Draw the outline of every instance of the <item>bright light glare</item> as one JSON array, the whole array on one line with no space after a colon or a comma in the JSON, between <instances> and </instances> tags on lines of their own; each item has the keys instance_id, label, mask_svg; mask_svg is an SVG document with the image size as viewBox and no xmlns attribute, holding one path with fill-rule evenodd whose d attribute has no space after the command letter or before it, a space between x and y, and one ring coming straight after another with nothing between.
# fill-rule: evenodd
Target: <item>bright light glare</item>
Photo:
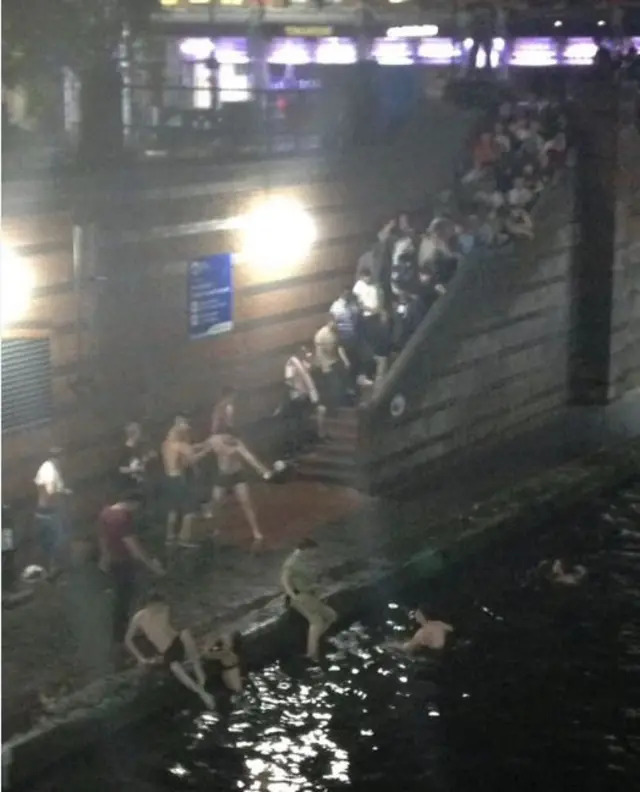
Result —
<instances>
[{"instance_id":1,"label":"bright light glare","mask_svg":"<svg viewBox=\"0 0 640 792\"><path fill-rule=\"evenodd\" d=\"M0 249L1 261L1 279L0 286L2 293L2 301L1 318L2 326L5 327L23 318L29 307L34 284L33 275L31 271L19 257L3 244Z\"/></svg>"},{"instance_id":2,"label":"bright light glare","mask_svg":"<svg viewBox=\"0 0 640 792\"><path fill-rule=\"evenodd\" d=\"M247 216L244 223L244 255L250 263L281 270L285 270L301 261L308 253L316 239L316 229L312 218L298 202L291 198L282 197L270 199Z\"/></svg>"}]
</instances>

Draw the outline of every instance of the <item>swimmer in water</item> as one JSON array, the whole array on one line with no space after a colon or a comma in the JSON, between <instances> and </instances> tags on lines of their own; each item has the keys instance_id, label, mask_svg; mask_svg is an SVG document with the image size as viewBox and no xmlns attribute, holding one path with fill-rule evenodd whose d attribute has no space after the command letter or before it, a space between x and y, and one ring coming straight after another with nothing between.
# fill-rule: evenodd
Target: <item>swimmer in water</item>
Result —
<instances>
[{"instance_id":1,"label":"swimmer in water","mask_svg":"<svg viewBox=\"0 0 640 792\"><path fill-rule=\"evenodd\" d=\"M435 620L431 620L425 615L426 611L424 607L419 607L413 616L420 627L411 639L401 644L393 644L394 647L410 654L415 654L420 652L425 649L436 650L441 650L445 647L448 635L455 629L452 626L444 622Z\"/></svg>"},{"instance_id":2,"label":"swimmer in water","mask_svg":"<svg viewBox=\"0 0 640 792\"><path fill-rule=\"evenodd\" d=\"M233 435L225 434L217 434L209 438L209 447L216 455L218 462L218 476L212 492L212 505L210 509L210 516L214 516L215 512L214 507L218 507L224 499L227 493L231 492L235 495L250 526L253 538L255 543L260 543L263 539L254 509L246 476L245 463L254 469L265 481L272 478L272 471L267 468L251 453L243 442Z\"/></svg>"},{"instance_id":3,"label":"swimmer in water","mask_svg":"<svg viewBox=\"0 0 640 792\"><path fill-rule=\"evenodd\" d=\"M206 679L194 640L188 630L178 633L171 623L169 605L161 595L153 594L149 598L145 607L136 613L131 620L125 639L125 646L141 665L163 665L169 669L181 684L198 695L208 709L214 709L214 699L205 689ZM158 655L150 658L143 655L135 645L134 638L141 633L156 648ZM187 664L192 667L191 673L186 669Z\"/></svg>"},{"instance_id":4,"label":"swimmer in water","mask_svg":"<svg viewBox=\"0 0 640 792\"><path fill-rule=\"evenodd\" d=\"M577 586L587 577L587 569L581 565L574 566L571 570L565 569L563 562L557 558L552 565L548 577L551 582L567 586Z\"/></svg>"},{"instance_id":5,"label":"swimmer in water","mask_svg":"<svg viewBox=\"0 0 640 792\"><path fill-rule=\"evenodd\" d=\"M226 688L233 693L241 693L243 689L243 682L241 670L240 658L236 651L232 636L223 636L213 642L207 652L207 657L212 659L220 664L220 671L222 680Z\"/></svg>"}]
</instances>

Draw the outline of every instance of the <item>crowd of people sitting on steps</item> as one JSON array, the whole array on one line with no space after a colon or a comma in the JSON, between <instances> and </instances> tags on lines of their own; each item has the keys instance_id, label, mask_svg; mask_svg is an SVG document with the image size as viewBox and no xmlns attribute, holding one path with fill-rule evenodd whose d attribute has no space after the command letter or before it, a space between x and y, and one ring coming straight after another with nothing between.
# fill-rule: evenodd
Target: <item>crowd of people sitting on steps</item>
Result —
<instances>
[{"instance_id":1,"label":"crowd of people sitting on steps","mask_svg":"<svg viewBox=\"0 0 640 792\"><path fill-rule=\"evenodd\" d=\"M280 411L291 423L289 454L294 456L305 415L313 414L319 438L325 437L324 417L337 406L356 403L380 390L391 362L402 350L432 306L445 294L460 266L473 266L474 256L536 235L531 210L540 194L566 164L569 145L567 116L563 104L533 97L523 102L505 101L487 115L474 136L453 188L440 194L431 212L402 213L388 221L378 232L371 248L359 258L353 286L344 290L330 306L326 322L315 334L313 348L303 346L286 361L285 375L288 397Z\"/></svg>"}]
</instances>

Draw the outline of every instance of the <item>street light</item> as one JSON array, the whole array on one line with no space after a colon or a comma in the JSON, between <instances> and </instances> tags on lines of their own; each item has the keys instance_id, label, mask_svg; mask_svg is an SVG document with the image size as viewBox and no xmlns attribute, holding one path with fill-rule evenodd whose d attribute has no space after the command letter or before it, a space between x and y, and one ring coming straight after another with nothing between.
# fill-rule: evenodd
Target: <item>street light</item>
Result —
<instances>
[{"instance_id":1,"label":"street light","mask_svg":"<svg viewBox=\"0 0 640 792\"><path fill-rule=\"evenodd\" d=\"M10 249L2 243L0 248L1 264L1 271L0 286L2 294L1 313L0 319L3 328L23 318L29 308L34 285L33 273L21 259Z\"/></svg>"},{"instance_id":2,"label":"street light","mask_svg":"<svg viewBox=\"0 0 640 792\"><path fill-rule=\"evenodd\" d=\"M242 224L244 232L243 255L250 264L272 269L276 269L283 273L300 262L308 254L316 239L317 233L314 221L298 201L285 197L276 197L270 199L246 215Z\"/></svg>"}]
</instances>

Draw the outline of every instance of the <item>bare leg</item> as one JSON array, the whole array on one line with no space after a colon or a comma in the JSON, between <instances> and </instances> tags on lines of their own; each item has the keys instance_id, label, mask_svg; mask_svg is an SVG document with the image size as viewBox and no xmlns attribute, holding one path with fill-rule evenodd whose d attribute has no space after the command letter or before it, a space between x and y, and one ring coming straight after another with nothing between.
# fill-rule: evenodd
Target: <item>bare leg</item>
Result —
<instances>
[{"instance_id":1,"label":"bare leg","mask_svg":"<svg viewBox=\"0 0 640 792\"><path fill-rule=\"evenodd\" d=\"M222 680L226 687L231 691L235 693L241 693L243 689L243 685L239 667L228 669L222 669Z\"/></svg>"},{"instance_id":2,"label":"bare leg","mask_svg":"<svg viewBox=\"0 0 640 792\"><path fill-rule=\"evenodd\" d=\"M326 435L326 427L325 423L326 417L326 407L323 405L317 405L315 413L318 437L322 440Z\"/></svg>"},{"instance_id":3,"label":"bare leg","mask_svg":"<svg viewBox=\"0 0 640 792\"><path fill-rule=\"evenodd\" d=\"M319 655L319 646L320 640L327 628L327 625L321 620L314 620L309 623L307 639L307 657L312 660L318 662L320 658Z\"/></svg>"},{"instance_id":4,"label":"bare leg","mask_svg":"<svg viewBox=\"0 0 640 792\"><path fill-rule=\"evenodd\" d=\"M249 489L247 483L239 483L234 488L235 495L249 524L255 541L260 541L264 538L259 527L255 511L252 502Z\"/></svg>"},{"instance_id":5,"label":"bare leg","mask_svg":"<svg viewBox=\"0 0 640 792\"><path fill-rule=\"evenodd\" d=\"M194 640L189 630L186 629L181 632L180 636L188 659L193 667L195 675L200 685L204 687L206 679L204 671L201 662L199 653Z\"/></svg>"},{"instance_id":6,"label":"bare leg","mask_svg":"<svg viewBox=\"0 0 640 792\"><path fill-rule=\"evenodd\" d=\"M167 523L166 540L167 544L175 542L176 536L176 526L178 515L176 511L170 511L167 516Z\"/></svg>"},{"instance_id":7,"label":"bare leg","mask_svg":"<svg viewBox=\"0 0 640 792\"><path fill-rule=\"evenodd\" d=\"M189 546L192 546L193 526L195 515L191 513L184 515L181 525L181 528L178 539L179 543Z\"/></svg>"},{"instance_id":8,"label":"bare leg","mask_svg":"<svg viewBox=\"0 0 640 792\"><path fill-rule=\"evenodd\" d=\"M215 705L214 699L209 693L205 691L203 686L190 676L181 663L177 662L170 663L170 669L176 678L187 688L197 694L208 708L213 709Z\"/></svg>"},{"instance_id":9,"label":"bare leg","mask_svg":"<svg viewBox=\"0 0 640 792\"><path fill-rule=\"evenodd\" d=\"M214 523L220 512L220 508L225 496L225 489L214 485L212 492L212 499L210 509L210 515L214 522L213 537L220 535L220 528Z\"/></svg>"}]
</instances>

